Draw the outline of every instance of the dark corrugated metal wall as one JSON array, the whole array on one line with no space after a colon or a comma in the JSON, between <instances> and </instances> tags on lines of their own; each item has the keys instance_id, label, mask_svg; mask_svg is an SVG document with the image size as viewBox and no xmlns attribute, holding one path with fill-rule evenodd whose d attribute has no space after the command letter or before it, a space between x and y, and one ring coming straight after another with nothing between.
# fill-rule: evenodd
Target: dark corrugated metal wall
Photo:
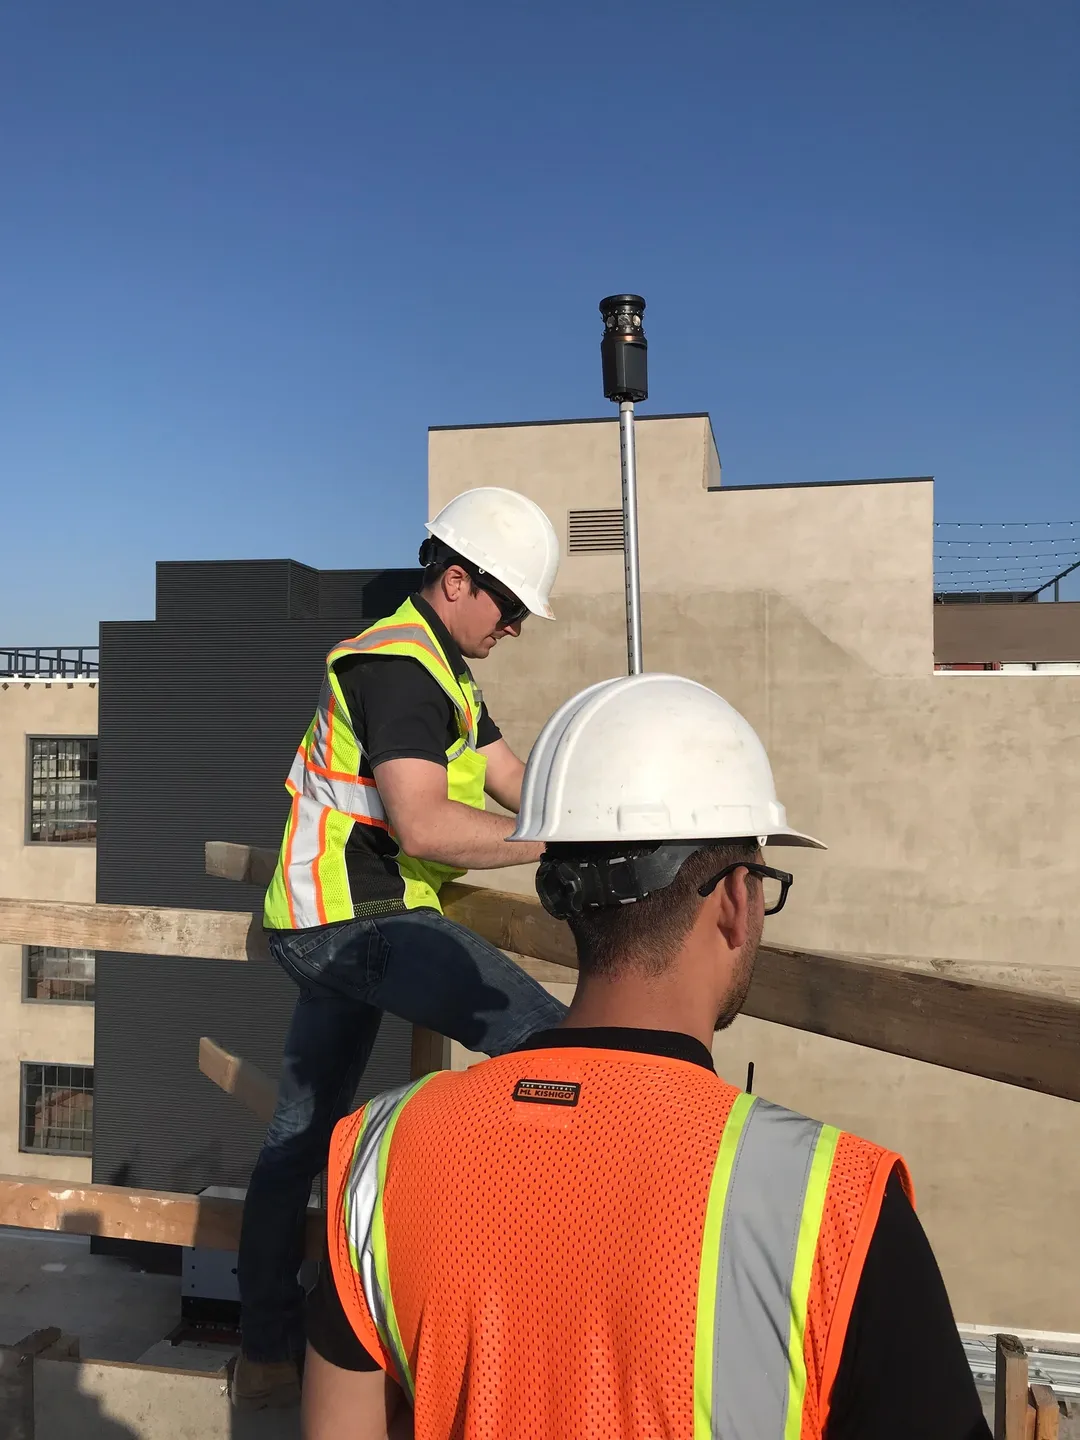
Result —
<instances>
[{"instance_id":1,"label":"dark corrugated metal wall","mask_svg":"<svg viewBox=\"0 0 1080 1440\"><path fill-rule=\"evenodd\" d=\"M384 602L369 618L391 611L416 585L416 571L319 573L286 561L173 564L159 566L159 616L154 622L106 623L101 626L100 757L97 896L100 902L243 911L261 906L261 893L203 874L203 844L210 838L277 847L287 809L283 780L314 708L326 652L337 641L363 627L359 614L341 614L344 599L378 594ZM296 990L274 966L99 953L95 1029L95 1126L93 1176L98 1182L193 1192L212 1184L244 1185L261 1140L262 1126L197 1071L198 1038L205 1033L275 1076ZM407 1078L409 1027L387 1016L360 1094L372 1093Z\"/></svg>"}]
</instances>

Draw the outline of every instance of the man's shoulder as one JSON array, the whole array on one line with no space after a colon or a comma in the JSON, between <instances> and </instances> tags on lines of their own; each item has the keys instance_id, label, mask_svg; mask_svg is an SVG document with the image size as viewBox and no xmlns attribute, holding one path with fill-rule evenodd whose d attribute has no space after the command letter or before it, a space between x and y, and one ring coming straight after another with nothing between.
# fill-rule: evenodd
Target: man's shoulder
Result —
<instances>
[{"instance_id":1,"label":"man's shoulder","mask_svg":"<svg viewBox=\"0 0 1080 1440\"><path fill-rule=\"evenodd\" d=\"M374 651L345 655L335 663L334 669L339 681L344 687L367 692L376 690L382 693L403 691L410 695L444 695L443 688L420 660L412 656Z\"/></svg>"}]
</instances>

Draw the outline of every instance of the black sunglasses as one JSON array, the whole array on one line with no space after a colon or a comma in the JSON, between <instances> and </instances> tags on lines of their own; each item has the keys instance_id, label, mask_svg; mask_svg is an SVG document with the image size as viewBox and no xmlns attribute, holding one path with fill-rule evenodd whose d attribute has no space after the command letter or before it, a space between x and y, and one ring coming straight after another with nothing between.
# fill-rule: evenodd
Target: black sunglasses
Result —
<instances>
[{"instance_id":1,"label":"black sunglasses","mask_svg":"<svg viewBox=\"0 0 1080 1440\"><path fill-rule=\"evenodd\" d=\"M724 878L742 868L761 879L765 905L764 914L769 915L775 914L783 909L790 888L793 883L792 874L756 863L744 861L729 865L699 887L698 894L703 897L710 895Z\"/></svg>"},{"instance_id":2,"label":"black sunglasses","mask_svg":"<svg viewBox=\"0 0 1080 1440\"><path fill-rule=\"evenodd\" d=\"M441 562L444 566L456 565L468 575L474 586L482 590L496 602L499 610L500 626L507 627L521 624L530 612L528 606L511 591L474 562L468 560L433 537L429 537L420 547L419 560L422 566Z\"/></svg>"},{"instance_id":3,"label":"black sunglasses","mask_svg":"<svg viewBox=\"0 0 1080 1440\"><path fill-rule=\"evenodd\" d=\"M530 612L527 605L485 571L476 566L462 565L475 585L489 595L496 603L499 609L500 626L507 627L522 623Z\"/></svg>"}]
</instances>

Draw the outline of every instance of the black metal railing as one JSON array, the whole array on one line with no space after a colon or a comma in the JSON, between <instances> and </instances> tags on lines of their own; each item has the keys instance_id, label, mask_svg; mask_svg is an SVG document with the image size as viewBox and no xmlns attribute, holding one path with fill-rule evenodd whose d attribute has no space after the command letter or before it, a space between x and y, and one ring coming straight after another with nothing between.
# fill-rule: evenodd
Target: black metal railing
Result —
<instances>
[{"instance_id":1,"label":"black metal railing","mask_svg":"<svg viewBox=\"0 0 1080 1440\"><path fill-rule=\"evenodd\" d=\"M27 679L97 679L99 672L99 646L71 647L0 647L0 679L18 678Z\"/></svg>"}]
</instances>

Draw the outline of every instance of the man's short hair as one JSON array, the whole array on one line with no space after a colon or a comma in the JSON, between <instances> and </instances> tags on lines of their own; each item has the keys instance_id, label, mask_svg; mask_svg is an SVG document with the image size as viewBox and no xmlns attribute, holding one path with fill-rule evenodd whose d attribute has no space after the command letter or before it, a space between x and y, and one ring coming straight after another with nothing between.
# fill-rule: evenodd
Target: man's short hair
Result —
<instances>
[{"instance_id":1,"label":"man's short hair","mask_svg":"<svg viewBox=\"0 0 1080 1440\"><path fill-rule=\"evenodd\" d=\"M657 976L669 966L691 928L703 902L698 888L723 868L741 861L751 862L758 858L759 844L757 838L743 838L712 843L688 856L671 884L631 903L590 909L568 921L575 940L581 974L613 976L632 968ZM652 853L656 845L627 846L611 844L595 845L548 845L548 857L573 856L576 860Z\"/></svg>"},{"instance_id":2,"label":"man's short hair","mask_svg":"<svg viewBox=\"0 0 1080 1440\"><path fill-rule=\"evenodd\" d=\"M468 571L461 558L455 554L444 552L426 564L423 569L420 591L427 590L435 586L448 569L456 565L460 566ZM477 594L478 587L473 577L469 575L471 594Z\"/></svg>"}]
</instances>

